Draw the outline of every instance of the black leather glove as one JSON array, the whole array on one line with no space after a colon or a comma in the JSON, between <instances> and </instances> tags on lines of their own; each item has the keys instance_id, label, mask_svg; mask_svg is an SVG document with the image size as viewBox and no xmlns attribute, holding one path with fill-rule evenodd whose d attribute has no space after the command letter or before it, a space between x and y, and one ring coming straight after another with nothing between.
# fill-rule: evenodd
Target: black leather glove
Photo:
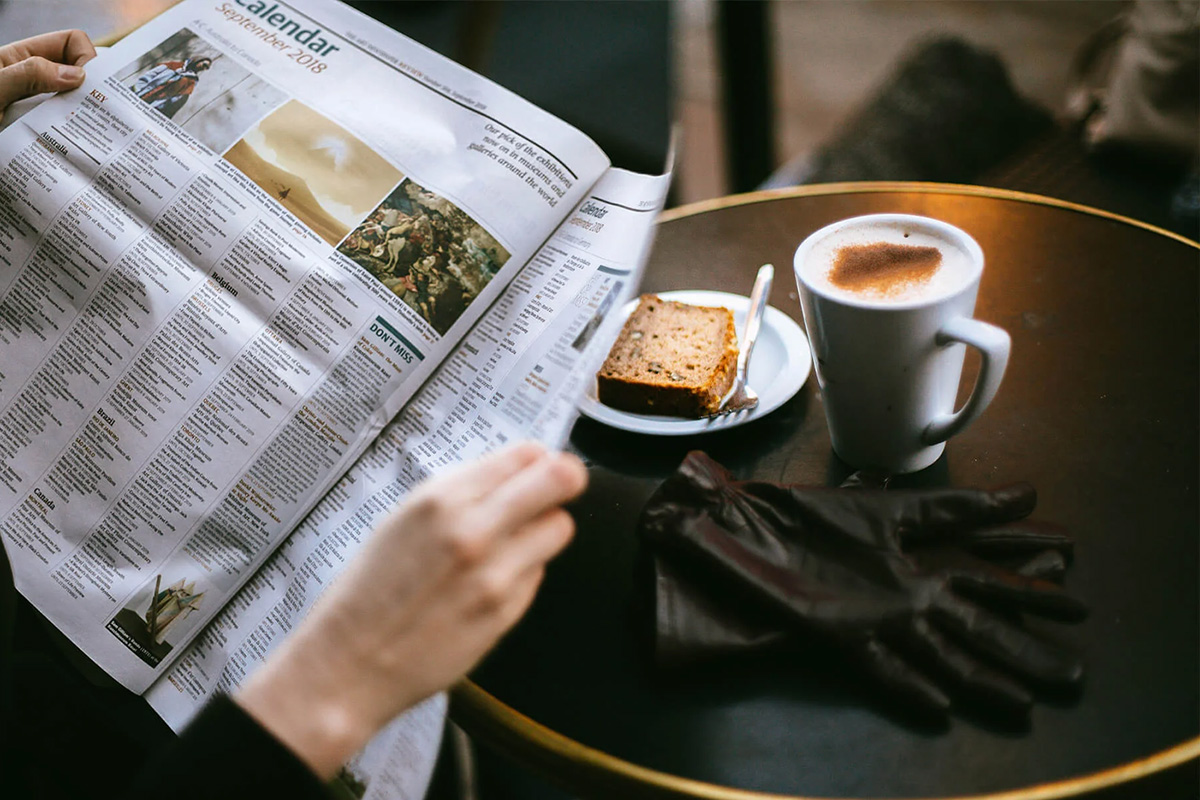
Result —
<instances>
[{"instance_id":1,"label":"black leather glove","mask_svg":"<svg viewBox=\"0 0 1200 800\"><path fill-rule=\"evenodd\" d=\"M1020 625L1020 611L1062 621L1079 621L1087 609L1048 578L1062 575L1073 541L1056 527L1023 520L1037 503L1034 489L1026 483L993 491L835 489L734 481L729 472L701 452L693 452L649 500L638 524L655 560L656 648L660 662L670 664L720 652L770 644L800 629L821 634L836 642L898 701L943 715L951 704L940 683L1009 709L1028 710L1033 696L1023 683L1072 684L1080 681L1084 670L1078 657L1037 639Z\"/></svg>"}]
</instances>

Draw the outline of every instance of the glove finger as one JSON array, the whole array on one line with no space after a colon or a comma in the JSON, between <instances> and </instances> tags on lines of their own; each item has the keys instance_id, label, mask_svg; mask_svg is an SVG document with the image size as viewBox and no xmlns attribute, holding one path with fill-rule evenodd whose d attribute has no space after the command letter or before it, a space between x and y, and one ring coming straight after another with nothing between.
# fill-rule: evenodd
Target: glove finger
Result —
<instances>
[{"instance_id":1,"label":"glove finger","mask_svg":"<svg viewBox=\"0 0 1200 800\"><path fill-rule=\"evenodd\" d=\"M859 663L886 693L889 698L917 711L944 717L949 712L950 700L942 690L896 652L876 638L869 638L855 648Z\"/></svg>"},{"instance_id":2,"label":"glove finger","mask_svg":"<svg viewBox=\"0 0 1200 800\"><path fill-rule=\"evenodd\" d=\"M990 491L971 489L950 489L930 491L896 492L889 494L899 506L900 517L898 529L902 543L909 544L940 537L952 532L1011 522L1029 516L1036 504L1036 491L1029 483L1018 483Z\"/></svg>"},{"instance_id":3,"label":"glove finger","mask_svg":"<svg viewBox=\"0 0 1200 800\"><path fill-rule=\"evenodd\" d=\"M1081 601L1070 595L1059 585L1040 578L1018 574L983 561L949 571L950 585L955 591L990 606L1008 610L1017 610L1064 622L1079 622L1088 616L1088 607Z\"/></svg>"},{"instance_id":4,"label":"glove finger","mask_svg":"<svg viewBox=\"0 0 1200 800\"><path fill-rule=\"evenodd\" d=\"M955 542L976 555L983 557L995 557L1024 554L1053 549L1069 557L1073 553L1074 539L1060 526L1047 522L1022 520L959 532L954 538Z\"/></svg>"},{"instance_id":5,"label":"glove finger","mask_svg":"<svg viewBox=\"0 0 1200 800\"><path fill-rule=\"evenodd\" d=\"M1063 554L1055 550L1046 550L1013 567L1014 572L1022 576L1060 583L1065 576L1067 563Z\"/></svg>"},{"instance_id":6,"label":"glove finger","mask_svg":"<svg viewBox=\"0 0 1200 800\"><path fill-rule=\"evenodd\" d=\"M990 705L1026 714L1032 705L1033 698L1029 690L1005 674L985 665L922 618L917 618L903 631L898 634L897 647L921 662L932 665L949 678L955 686L965 693Z\"/></svg>"},{"instance_id":7,"label":"glove finger","mask_svg":"<svg viewBox=\"0 0 1200 800\"><path fill-rule=\"evenodd\" d=\"M953 597L947 594L937 598L931 611L936 624L954 635L970 647L994 659L1018 674L1041 682L1059 684L1074 684L1081 680L1084 666L1078 657L1039 640L1014 624L971 603Z\"/></svg>"}]
</instances>

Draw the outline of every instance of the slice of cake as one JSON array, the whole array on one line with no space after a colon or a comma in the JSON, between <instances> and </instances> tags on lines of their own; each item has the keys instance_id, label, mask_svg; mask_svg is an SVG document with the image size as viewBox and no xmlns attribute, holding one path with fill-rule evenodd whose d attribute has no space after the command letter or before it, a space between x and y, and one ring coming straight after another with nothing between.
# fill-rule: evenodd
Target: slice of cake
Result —
<instances>
[{"instance_id":1,"label":"slice of cake","mask_svg":"<svg viewBox=\"0 0 1200 800\"><path fill-rule=\"evenodd\" d=\"M597 375L598 398L601 403L617 409L641 413L690 417L699 417L716 411L734 381L738 352L736 332L732 313L727 308L695 306L662 299L654 295L642 295L637 307L626 322Z\"/></svg>"}]
</instances>

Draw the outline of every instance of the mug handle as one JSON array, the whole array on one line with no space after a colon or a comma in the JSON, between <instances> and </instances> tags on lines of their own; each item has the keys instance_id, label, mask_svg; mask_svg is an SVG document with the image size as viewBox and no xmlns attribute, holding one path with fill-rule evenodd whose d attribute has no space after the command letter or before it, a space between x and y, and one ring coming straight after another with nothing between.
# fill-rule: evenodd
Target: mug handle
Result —
<instances>
[{"instance_id":1,"label":"mug handle","mask_svg":"<svg viewBox=\"0 0 1200 800\"><path fill-rule=\"evenodd\" d=\"M922 432L922 442L926 445L933 445L944 441L959 433L978 417L990 403L996 394L1006 369L1011 347L1011 340L1007 332L1000 328L969 317L958 317L947 322L938 333L935 340L940 347L958 342L975 348L980 352L982 361L975 386L970 396L960 410L935 417Z\"/></svg>"}]
</instances>

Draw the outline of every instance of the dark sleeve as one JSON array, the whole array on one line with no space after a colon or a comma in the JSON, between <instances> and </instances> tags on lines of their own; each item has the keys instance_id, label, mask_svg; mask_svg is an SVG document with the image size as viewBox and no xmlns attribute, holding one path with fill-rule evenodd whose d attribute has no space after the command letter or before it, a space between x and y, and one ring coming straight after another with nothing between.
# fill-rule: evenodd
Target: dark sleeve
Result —
<instances>
[{"instance_id":1,"label":"dark sleeve","mask_svg":"<svg viewBox=\"0 0 1200 800\"><path fill-rule=\"evenodd\" d=\"M161 800L165 797L201 800L230 800L241 797L251 797L263 800L282 798L289 800L329 800L330 795L315 774L293 753L226 696L218 694L201 712L172 744L155 754L139 774L127 796L131 800Z\"/></svg>"}]
</instances>

